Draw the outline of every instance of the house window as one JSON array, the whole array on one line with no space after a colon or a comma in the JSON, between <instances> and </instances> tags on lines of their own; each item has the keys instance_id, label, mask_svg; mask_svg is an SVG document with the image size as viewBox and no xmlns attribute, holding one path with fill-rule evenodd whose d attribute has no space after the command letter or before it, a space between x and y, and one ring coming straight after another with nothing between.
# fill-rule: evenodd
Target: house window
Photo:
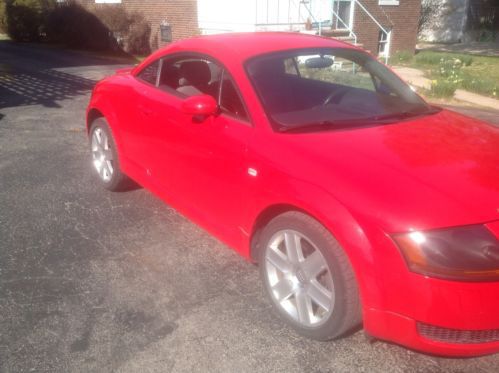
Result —
<instances>
[{"instance_id":1,"label":"house window","mask_svg":"<svg viewBox=\"0 0 499 373\"><path fill-rule=\"evenodd\" d=\"M399 0L379 0L379 5L399 5Z\"/></svg>"},{"instance_id":2,"label":"house window","mask_svg":"<svg viewBox=\"0 0 499 373\"><path fill-rule=\"evenodd\" d=\"M385 32L381 30L379 31L378 42L378 55L381 56L388 56L389 52L389 41L390 31L387 32L389 33L385 33Z\"/></svg>"},{"instance_id":3,"label":"house window","mask_svg":"<svg viewBox=\"0 0 499 373\"><path fill-rule=\"evenodd\" d=\"M123 1L119 0L95 0L95 3L120 3Z\"/></svg>"}]
</instances>

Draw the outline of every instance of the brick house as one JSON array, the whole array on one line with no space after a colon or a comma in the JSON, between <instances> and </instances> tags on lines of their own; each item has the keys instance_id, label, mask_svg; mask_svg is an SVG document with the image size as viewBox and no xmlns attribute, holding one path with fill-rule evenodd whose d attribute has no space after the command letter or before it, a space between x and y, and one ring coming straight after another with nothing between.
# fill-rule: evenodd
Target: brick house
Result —
<instances>
[{"instance_id":1,"label":"brick house","mask_svg":"<svg viewBox=\"0 0 499 373\"><path fill-rule=\"evenodd\" d=\"M149 22L151 29L150 45L152 50L157 49L166 43L161 41L160 30L160 26L163 22L167 22L171 26L172 39L173 41L193 36L199 34L197 15L197 0L75 0L90 11L94 10L98 7L104 7L119 6L124 7L126 11L132 13L136 12L143 15L145 19Z\"/></svg>"},{"instance_id":2,"label":"brick house","mask_svg":"<svg viewBox=\"0 0 499 373\"><path fill-rule=\"evenodd\" d=\"M163 45L161 41L160 24L166 22L170 25L173 41L194 35L236 31L262 31L266 30L289 31L298 31L336 37L360 45L376 54L387 57L398 51L405 50L414 51L416 43L418 23L422 0L145 0L78 0L90 9L96 6L122 6L129 11L142 13L151 24L151 45L153 49Z\"/></svg>"}]
</instances>

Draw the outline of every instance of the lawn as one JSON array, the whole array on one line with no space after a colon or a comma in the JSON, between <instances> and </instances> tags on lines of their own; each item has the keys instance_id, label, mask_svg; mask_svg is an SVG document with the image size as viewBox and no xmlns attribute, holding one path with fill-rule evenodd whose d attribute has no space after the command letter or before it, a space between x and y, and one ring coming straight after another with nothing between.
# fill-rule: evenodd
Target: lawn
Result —
<instances>
[{"instance_id":1,"label":"lawn","mask_svg":"<svg viewBox=\"0 0 499 373\"><path fill-rule=\"evenodd\" d=\"M396 55L392 58L392 64L417 68L424 71L429 78L433 81L435 88L438 86L452 91L459 88L496 98L499 98L499 57L495 57L473 56L465 54L451 53L428 51L422 51L414 56L404 53Z\"/></svg>"}]
</instances>

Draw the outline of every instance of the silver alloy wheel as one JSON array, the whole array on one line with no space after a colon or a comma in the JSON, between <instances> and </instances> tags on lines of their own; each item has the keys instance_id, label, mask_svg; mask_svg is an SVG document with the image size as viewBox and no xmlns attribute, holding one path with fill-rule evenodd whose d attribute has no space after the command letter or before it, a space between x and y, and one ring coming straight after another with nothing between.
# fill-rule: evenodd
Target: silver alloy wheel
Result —
<instances>
[{"instance_id":1,"label":"silver alloy wheel","mask_svg":"<svg viewBox=\"0 0 499 373\"><path fill-rule=\"evenodd\" d=\"M113 175L114 170L113 165L113 159L114 159L112 151L110 147L109 139L105 131L102 128L98 127L94 130L91 141L91 145L93 161L94 166L98 173L101 179L105 182L109 182Z\"/></svg>"},{"instance_id":2,"label":"silver alloy wheel","mask_svg":"<svg viewBox=\"0 0 499 373\"><path fill-rule=\"evenodd\" d=\"M265 255L265 269L271 294L274 300L285 313L295 321L306 327L316 327L327 321L333 310L335 302L334 291L334 285L330 269L325 258L317 247L304 235L294 230L283 230L274 234L269 242Z\"/></svg>"}]
</instances>

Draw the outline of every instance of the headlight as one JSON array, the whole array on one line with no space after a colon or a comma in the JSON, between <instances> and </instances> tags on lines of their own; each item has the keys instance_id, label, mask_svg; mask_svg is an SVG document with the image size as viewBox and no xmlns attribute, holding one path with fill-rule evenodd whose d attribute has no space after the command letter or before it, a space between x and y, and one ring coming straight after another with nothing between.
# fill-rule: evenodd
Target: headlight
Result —
<instances>
[{"instance_id":1,"label":"headlight","mask_svg":"<svg viewBox=\"0 0 499 373\"><path fill-rule=\"evenodd\" d=\"M426 231L418 231L402 234L397 234L392 237L402 252L408 266L411 271L432 277L462 281L499 281L499 241L484 225L475 225L455 228Z\"/></svg>"}]
</instances>

